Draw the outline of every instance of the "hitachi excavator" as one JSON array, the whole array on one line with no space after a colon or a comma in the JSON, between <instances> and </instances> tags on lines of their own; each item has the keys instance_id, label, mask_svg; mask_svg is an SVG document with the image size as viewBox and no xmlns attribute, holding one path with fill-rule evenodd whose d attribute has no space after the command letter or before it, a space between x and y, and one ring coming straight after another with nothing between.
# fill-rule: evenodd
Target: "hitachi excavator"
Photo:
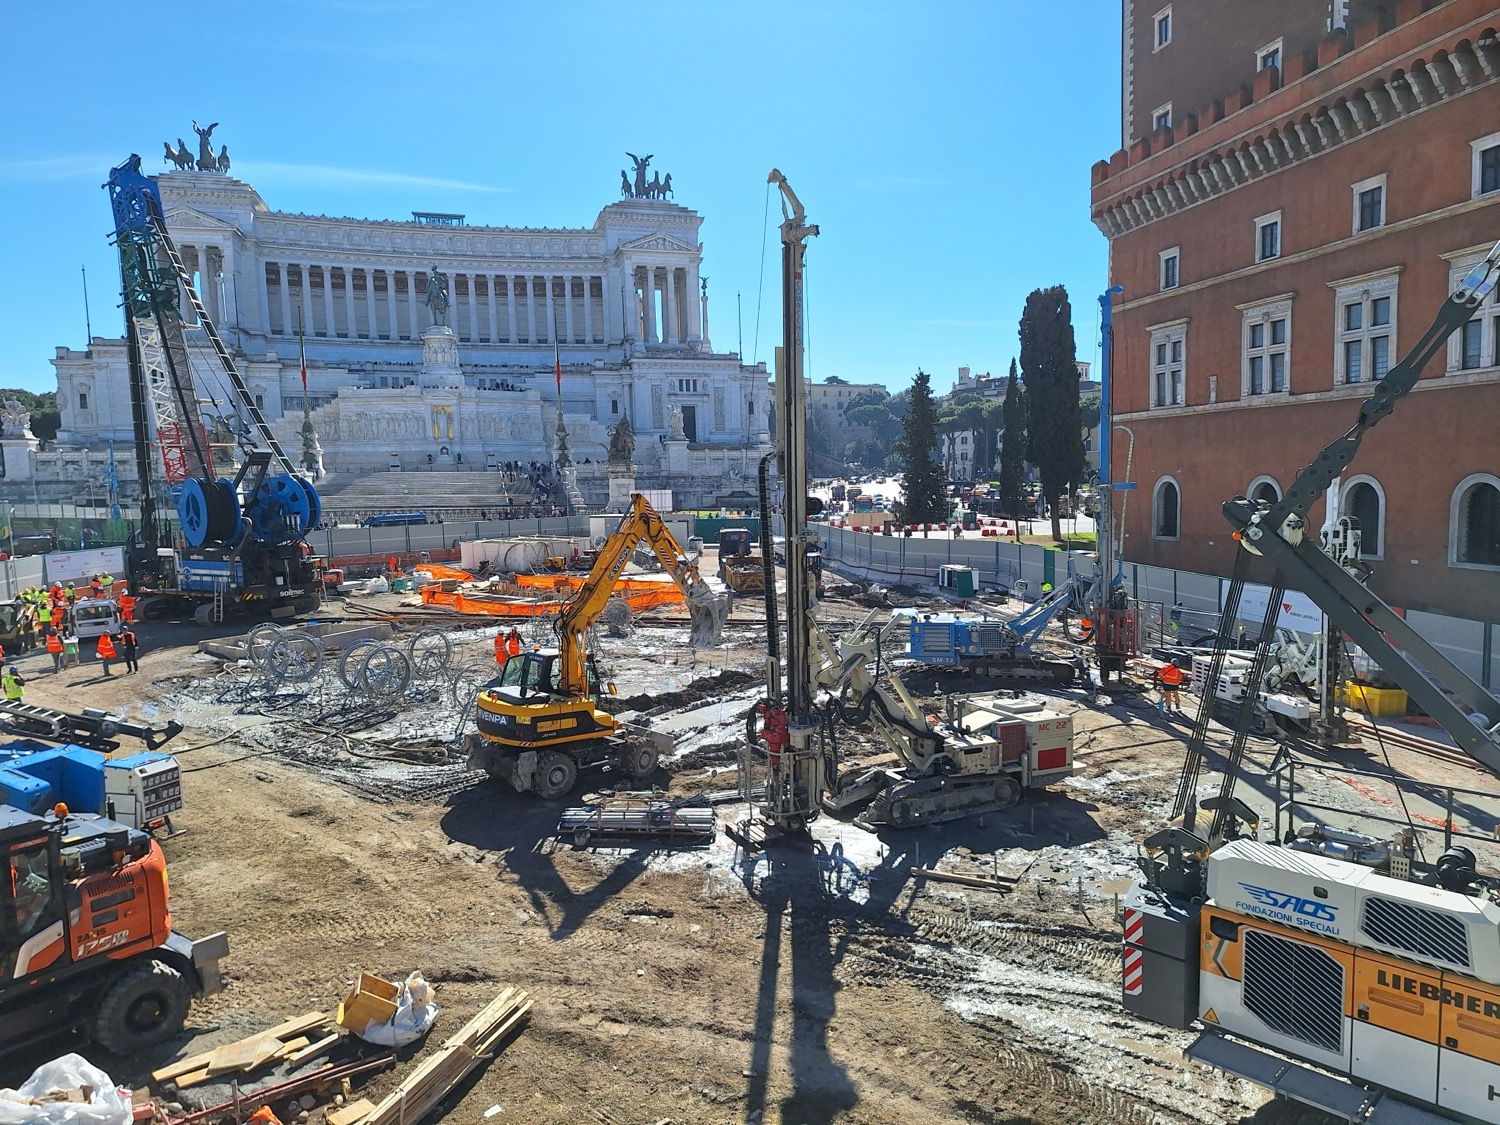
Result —
<instances>
[{"instance_id":1,"label":"hitachi excavator","mask_svg":"<svg viewBox=\"0 0 1500 1125\"><path fill-rule=\"evenodd\" d=\"M608 605L617 579L643 539L688 600L692 645L702 647L716 643L727 615L727 598L712 591L686 556L660 517L643 496L636 494L617 530L608 538L583 584L556 621L559 646L521 654L508 660L498 683L483 690L478 696L476 714L480 738L471 750L470 764L522 792L531 791L550 800L572 789L580 768L612 763L633 779L646 777L657 768L661 746L652 733L626 726L600 707L601 682L594 656L586 647L587 632Z\"/></svg>"}]
</instances>

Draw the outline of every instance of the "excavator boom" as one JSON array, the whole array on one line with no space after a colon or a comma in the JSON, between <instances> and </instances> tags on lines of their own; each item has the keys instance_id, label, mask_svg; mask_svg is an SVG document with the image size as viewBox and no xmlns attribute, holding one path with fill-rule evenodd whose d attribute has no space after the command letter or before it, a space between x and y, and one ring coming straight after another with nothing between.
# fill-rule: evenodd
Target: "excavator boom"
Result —
<instances>
[{"instance_id":1,"label":"excavator boom","mask_svg":"<svg viewBox=\"0 0 1500 1125\"><path fill-rule=\"evenodd\" d=\"M689 561L664 522L643 495L634 494L632 504L616 531L609 537L579 591L559 617L558 628L561 657L560 689L570 696L581 697L589 695L585 639L588 630L609 603L616 582L642 540L648 543L665 570L686 596L690 617L690 642L697 648L717 643L727 612L727 598L714 592L700 576L696 564Z\"/></svg>"}]
</instances>

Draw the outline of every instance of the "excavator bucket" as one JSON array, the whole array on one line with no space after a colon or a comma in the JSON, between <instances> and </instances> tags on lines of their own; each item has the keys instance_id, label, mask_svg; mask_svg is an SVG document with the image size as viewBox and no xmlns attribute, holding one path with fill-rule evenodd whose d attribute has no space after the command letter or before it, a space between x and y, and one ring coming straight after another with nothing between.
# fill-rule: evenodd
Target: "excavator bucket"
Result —
<instances>
[{"instance_id":1,"label":"excavator bucket","mask_svg":"<svg viewBox=\"0 0 1500 1125\"><path fill-rule=\"evenodd\" d=\"M690 644L696 648L709 647L718 643L729 611L728 595L714 592L706 583L701 580L691 585L687 599L690 618Z\"/></svg>"}]
</instances>

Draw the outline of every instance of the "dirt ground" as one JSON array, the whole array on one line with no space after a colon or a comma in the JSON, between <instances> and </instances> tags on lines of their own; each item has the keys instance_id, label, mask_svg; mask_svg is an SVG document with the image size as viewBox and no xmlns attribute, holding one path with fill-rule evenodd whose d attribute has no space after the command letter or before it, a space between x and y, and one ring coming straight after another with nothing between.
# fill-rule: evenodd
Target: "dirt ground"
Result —
<instances>
[{"instance_id":1,"label":"dirt ground","mask_svg":"<svg viewBox=\"0 0 1500 1125\"><path fill-rule=\"evenodd\" d=\"M561 809L610 784L609 774L587 775L569 799L546 803L469 772L454 751L465 715L446 682L434 677L393 708L352 701L332 676L289 688L194 651L203 629L154 622L143 629L142 674L101 679L94 664L53 676L46 655L25 658L29 703L106 706L158 721L178 715L188 729L170 746L185 770L184 834L166 842L176 926L189 934L229 931L228 989L193 1006L188 1035L146 1059L102 1061L117 1080L141 1082L151 1068L337 1002L361 969L395 978L419 967L435 985L442 1012L431 1043L440 1042L507 984L525 988L536 1000L529 1027L444 1104L447 1120L464 1122L922 1125L953 1122L1065 1125L1093 1122L1289 1125L1326 1120L1181 1060L1189 1036L1138 1021L1120 1008L1117 897L1130 882L1137 839L1164 819L1181 763L1182 741L1140 694L1120 689L1091 703L1080 690L1055 692L1058 705L1077 714L1079 773L1041 800L983 818L880 836L825 816L807 841L747 856L722 834L710 848L577 848L552 836ZM692 654L670 616L639 623L632 637L599 642L624 705L676 736L683 756L653 780L683 792L733 787L733 754L765 660L760 602L742 599L720 650ZM494 627L462 623L449 629L460 698L488 666ZM1012 895L913 880L911 867L1014 875ZM1374 799L1337 780L1337 770L1376 764L1377 753L1353 751L1317 791L1353 804ZM1479 784L1477 773L1391 754L1394 764L1447 784ZM925 696L974 686L928 674L907 681ZM867 611L831 598L821 616L848 625ZM16 1085L38 1059L0 1064L0 1085ZM376 1098L411 1068L407 1061L368 1083ZM1275 747L1255 741L1249 771L1264 771ZM1254 779L1239 795L1268 810L1267 787ZM846 754L874 750L868 735L851 735ZM734 804L718 807L721 826L749 811ZM211 1104L221 1086L193 1092Z\"/></svg>"}]
</instances>

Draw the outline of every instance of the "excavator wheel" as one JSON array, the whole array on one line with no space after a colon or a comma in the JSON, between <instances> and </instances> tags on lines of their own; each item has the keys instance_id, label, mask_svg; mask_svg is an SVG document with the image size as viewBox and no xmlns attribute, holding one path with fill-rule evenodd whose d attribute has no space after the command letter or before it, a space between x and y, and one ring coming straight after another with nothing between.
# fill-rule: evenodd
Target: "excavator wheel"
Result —
<instances>
[{"instance_id":1,"label":"excavator wheel","mask_svg":"<svg viewBox=\"0 0 1500 1125\"><path fill-rule=\"evenodd\" d=\"M539 755L532 786L535 793L545 799L555 799L570 792L577 780L578 766L574 758L561 752L551 751Z\"/></svg>"},{"instance_id":2,"label":"excavator wheel","mask_svg":"<svg viewBox=\"0 0 1500 1125\"><path fill-rule=\"evenodd\" d=\"M636 779L646 778L657 769L659 762L659 752L653 744L625 747L620 756L620 764L625 773Z\"/></svg>"},{"instance_id":3,"label":"excavator wheel","mask_svg":"<svg viewBox=\"0 0 1500 1125\"><path fill-rule=\"evenodd\" d=\"M91 1021L90 1030L95 1042L116 1055L131 1056L170 1039L183 1028L191 998L191 987L179 970L158 960L144 960L127 969L106 988Z\"/></svg>"}]
</instances>

